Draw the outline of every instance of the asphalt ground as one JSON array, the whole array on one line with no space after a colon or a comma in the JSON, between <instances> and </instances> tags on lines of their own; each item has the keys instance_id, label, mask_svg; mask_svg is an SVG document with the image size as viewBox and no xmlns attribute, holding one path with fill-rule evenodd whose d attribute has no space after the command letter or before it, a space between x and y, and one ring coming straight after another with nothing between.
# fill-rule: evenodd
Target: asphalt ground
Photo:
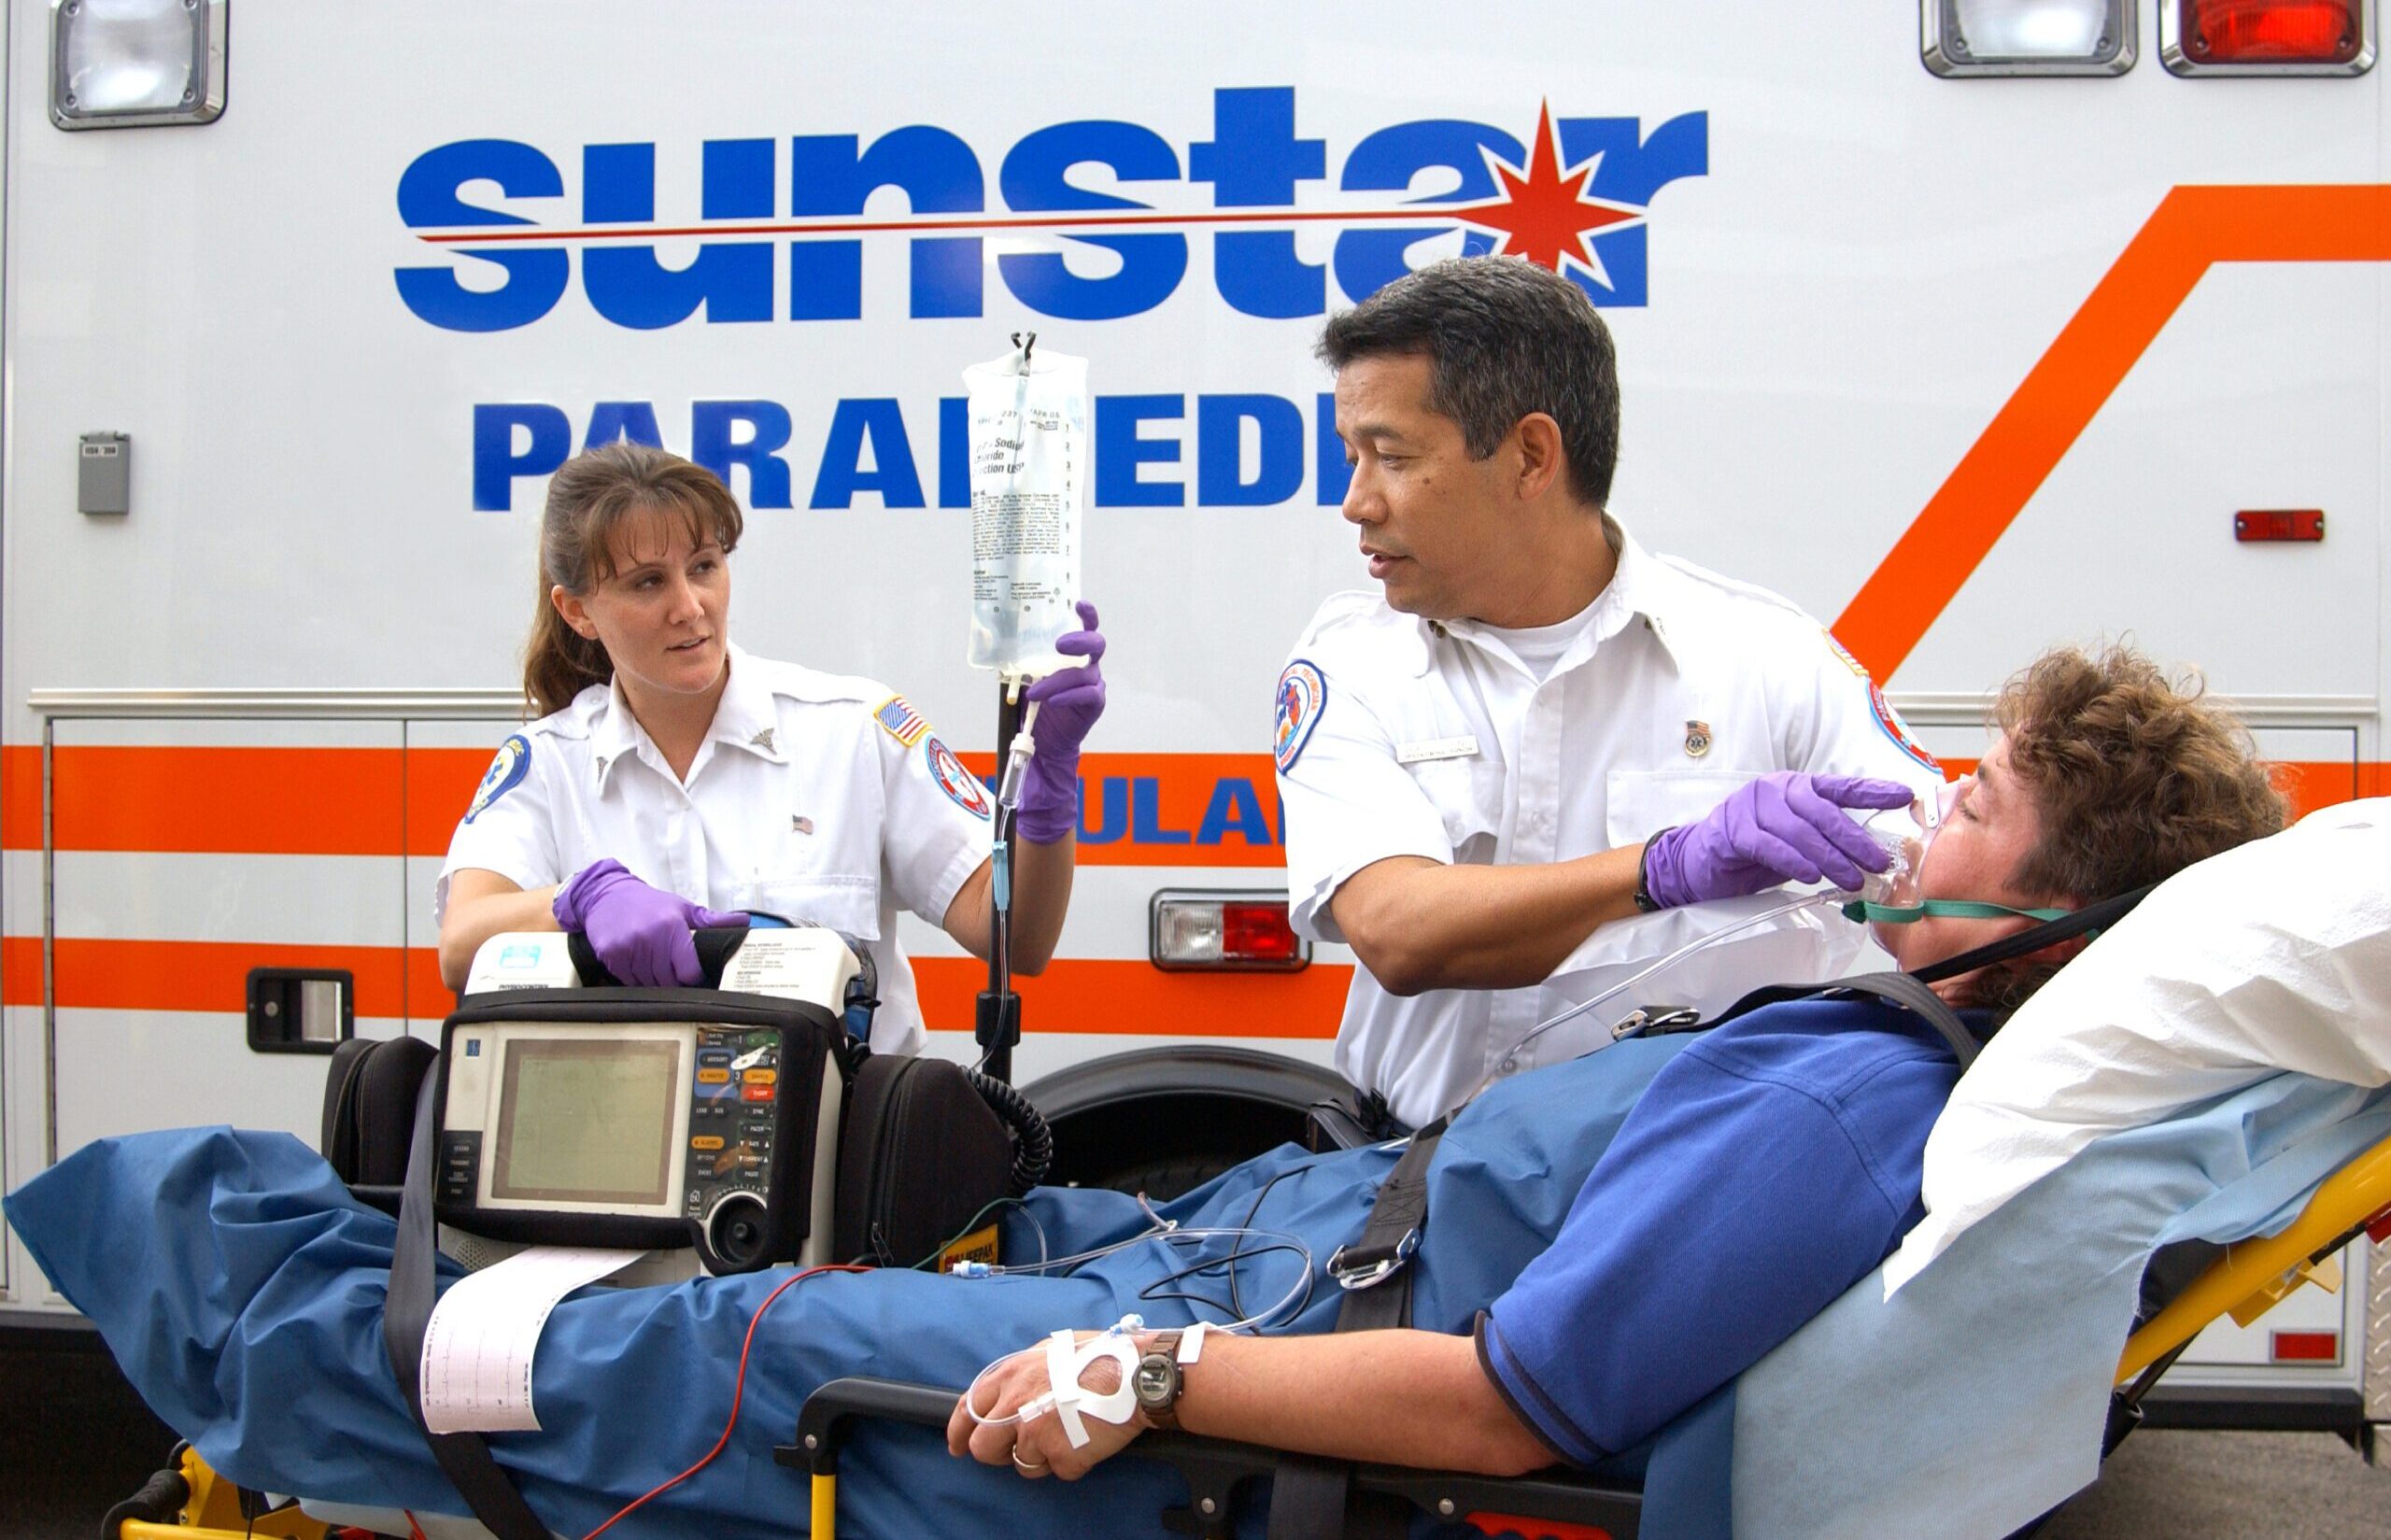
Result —
<instances>
[{"instance_id":1,"label":"asphalt ground","mask_svg":"<svg viewBox=\"0 0 2391 1540\"><path fill-rule=\"evenodd\" d=\"M2369 1468L2348 1446L2330 1434L2143 1430L2126 1440L2095 1486L2079 1495L2037 1533L2040 1540L2379 1540L2391 1535L2391 1468ZM0 1536L9 1540L93 1540L106 1512L162 1465L175 1437L141 1403L91 1333L41 1332L37 1346L0 1342Z\"/></svg>"}]
</instances>

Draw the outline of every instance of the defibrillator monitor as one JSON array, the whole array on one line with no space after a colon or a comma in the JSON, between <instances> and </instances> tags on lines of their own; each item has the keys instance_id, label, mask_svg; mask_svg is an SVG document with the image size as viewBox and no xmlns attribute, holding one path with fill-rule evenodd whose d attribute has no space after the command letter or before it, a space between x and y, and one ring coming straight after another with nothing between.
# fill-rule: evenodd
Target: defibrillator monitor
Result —
<instances>
[{"instance_id":1,"label":"defibrillator monitor","mask_svg":"<svg viewBox=\"0 0 2391 1540\"><path fill-rule=\"evenodd\" d=\"M706 1270L719 1274L817 1259L830 1238L829 1178L833 1168L844 1077L830 1057L845 1036L838 1016L816 1002L713 990L532 989L469 997L444 1026L435 1133L434 1213L442 1224L491 1240L598 1247L695 1248Z\"/></svg>"}]
</instances>

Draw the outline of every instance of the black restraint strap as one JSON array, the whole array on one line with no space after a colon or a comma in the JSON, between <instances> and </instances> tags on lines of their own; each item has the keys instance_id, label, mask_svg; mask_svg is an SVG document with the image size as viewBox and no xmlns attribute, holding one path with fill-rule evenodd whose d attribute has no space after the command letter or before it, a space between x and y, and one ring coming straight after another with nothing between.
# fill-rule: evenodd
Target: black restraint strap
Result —
<instances>
[{"instance_id":1,"label":"black restraint strap","mask_svg":"<svg viewBox=\"0 0 2391 1540\"><path fill-rule=\"evenodd\" d=\"M1650 1035L1666 1035L1671 1030L1708 1030L1764 1006L1843 993L1868 995L1903 1007L1933 1025L1965 1070L1981 1052L1982 1043L1961 1018L1916 975L1898 971L1846 977L1825 984L1789 984L1765 987L1744 996L1714 1021L1694 1023L1683 1028L1665 1029Z\"/></svg>"},{"instance_id":2,"label":"black restraint strap","mask_svg":"<svg viewBox=\"0 0 2391 1540\"><path fill-rule=\"evenodd\" d=\"M386 1349L401 1390L418 1428L424 1427L420 1380L421 1348L436 1296L436 1238L432 1196L434 1102L443 1069L435 1060L419 1091L388 1293L384 1331ZM550 1533L495 1461L482 1436L473 1433L435 1434L426 1430L425 1437L438 1463L479 1521L502 1540L550 1540Z\"/></svg>"},{"instance_id":3,"label":"black restraint strap","mask_svg":"<svg viewBox=\"0 0 2391 1540\"><path fill-rule=\"evenodd\" d=\"M1427 1222L1428 1169L1450 1119L1440 1117L1417 1132L1378 1191L1361 1236L1330 1257L1326 1271L1345 1291L1335 1331L1340 1333L1405 1327L1410 1323L1413 1272L1408 1265ZM1407 1505L1351 1491L1351 1462L1292 1454L1282 1459L1273 1480L1266 1540L1311 1540L1323 1536L1347 1536L1349 1540L1398 1540L1406 1533Z\"/></svg>"}]
</instances>

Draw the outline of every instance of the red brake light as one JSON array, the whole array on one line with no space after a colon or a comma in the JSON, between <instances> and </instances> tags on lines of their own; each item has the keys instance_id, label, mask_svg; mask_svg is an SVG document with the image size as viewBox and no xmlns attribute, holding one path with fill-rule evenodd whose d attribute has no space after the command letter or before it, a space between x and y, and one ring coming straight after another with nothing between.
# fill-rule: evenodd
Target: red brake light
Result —
<instances>
[{"instance_id":1,"label":"red brake light","mask_svg":"<svg viewBox=\"0 0 2391 1540\"><path fill-rule=\"evenodd\" d=\"M2184 51L2201 64L2346 64L2357 58L2363 35L2362 0L2180 0Z\"/></svg>"},{"instance_id":2,"label":"red brake light","mask_svg":"<svg viewBox=\"0 0 2391 1540\"><path fill-rule=\"evenodd\" d=\"M1253 962L1279 962L1291 960L1297 956L1300 942L1289 925L1287 906L1283 903L1224 903L1222 911L1224 956L1228 959Z\"/></svg>"}]
</instances>

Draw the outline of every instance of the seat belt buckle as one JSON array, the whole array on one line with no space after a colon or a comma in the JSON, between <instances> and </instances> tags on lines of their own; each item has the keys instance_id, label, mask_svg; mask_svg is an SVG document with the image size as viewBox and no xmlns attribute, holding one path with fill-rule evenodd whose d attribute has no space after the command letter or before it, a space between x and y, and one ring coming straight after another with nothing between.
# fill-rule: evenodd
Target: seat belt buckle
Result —
<instances>
[{"instance_id":1,"label":"seat belt buckle","mask_svg":"<svg viewBox=\"0 0 2391 1540\"><path fill-rule=\"evenodd\" d=\"M1340 1246L1326 1263L1326 1271L1341 1288L1349 1292L1368 1289L1379 1283L1402 1267L1417 1250L1422 1236L1417 1226L1408 1230L1393 1247L1351 1248Z\"/></svg>"}]
</instances>

